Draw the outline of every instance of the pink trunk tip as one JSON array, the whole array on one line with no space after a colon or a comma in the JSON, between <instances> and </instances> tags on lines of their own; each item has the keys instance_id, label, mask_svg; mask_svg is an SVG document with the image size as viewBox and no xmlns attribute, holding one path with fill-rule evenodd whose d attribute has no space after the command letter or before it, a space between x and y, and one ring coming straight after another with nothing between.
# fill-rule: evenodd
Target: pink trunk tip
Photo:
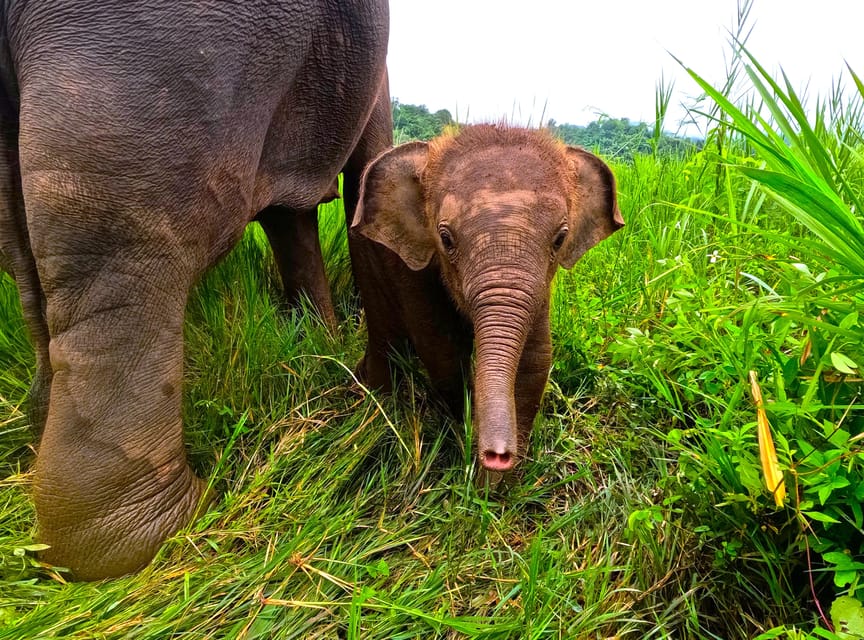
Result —
<instances>
[{"instance_id":1,"label":"pink trunk tip","mask_svg":"<svg viewBox=\"0 0 864 640\"><path fill-rule=\"evenodd\" d=\"M511 454L509 450L497 451L489 449L484 451L481 457L481 462L484 468L493 471L503 472L508 471L514 466L514 461L515 457Z\"/></svg>"}]
</instances>

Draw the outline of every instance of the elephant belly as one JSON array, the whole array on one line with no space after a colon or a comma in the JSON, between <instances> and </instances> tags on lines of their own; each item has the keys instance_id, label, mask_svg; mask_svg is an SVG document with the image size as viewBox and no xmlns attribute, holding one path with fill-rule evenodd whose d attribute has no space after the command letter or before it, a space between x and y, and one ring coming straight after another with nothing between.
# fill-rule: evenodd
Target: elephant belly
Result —
<instances>
[{"instance_id":1,"label":"elephant belly","mask_svg":"<svg viewBox=\"0 0 864 640\"><path fill-rule=\"evenodd\" d=\"M223 254L260 210L275 204L306 210L324 199L358 140L373 105L379 78L383 75L386 44L386 3L267 2L256 0L236 6L230 20L215 6L150 0L152 13L142 17L130 4L109 1L100 5L74 0L15 4L11 13L9 46L17 65L20 105L22 174L45 172L70 175L86 187L96 180L99 192L128 208L176 218L180 226L193 231L212 257Z\"/></svg>"}]
</instances>

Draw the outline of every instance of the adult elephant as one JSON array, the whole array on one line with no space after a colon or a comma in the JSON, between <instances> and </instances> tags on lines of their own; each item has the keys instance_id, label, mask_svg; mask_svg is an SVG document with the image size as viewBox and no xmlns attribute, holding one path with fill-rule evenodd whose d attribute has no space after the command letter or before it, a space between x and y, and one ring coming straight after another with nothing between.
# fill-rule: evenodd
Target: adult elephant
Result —
<instances>
[{"instance_id":1,"label":"adult elephant","mask_svg":"<svg viewBox=\"0 0 864 640\"><path fill-rule=\"evenodd\" d=\"M364 161L391 141L385 66L389 11L385 0L246 0L242 2L147 0L131 3L120 0L0 0L0 265L14 276L36 353L37 370L31 393L34 423L41 431L33 491L41 541L50 545L45 560L71 569L77 578L94 579L132 572L149 562L163 540L191 519L203 488L187 464L182 440L181 407L184 308L191 285L237 242L247 222L260 217L287 270L292 249L321 261L309 216L319 202L333 196L334 181L344 166L349 218ZM313 268L295 286L311 286L324 275Z\"/></svg>"}]
</instances>

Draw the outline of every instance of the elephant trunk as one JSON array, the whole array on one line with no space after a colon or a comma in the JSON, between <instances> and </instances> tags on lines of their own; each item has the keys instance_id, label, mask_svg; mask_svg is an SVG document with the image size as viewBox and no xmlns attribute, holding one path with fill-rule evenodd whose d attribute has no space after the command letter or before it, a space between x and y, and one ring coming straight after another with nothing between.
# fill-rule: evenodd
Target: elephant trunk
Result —
<instances>
[{"instance_id":1,"label":"elephant trunk","mask_svg":"<svg viewBox=\"0 0 864 640\"><path fill-rule=\"evenodd\" d=\"M476 427L480 462L488 470L502 472L510 470L516 463L519 450L516 404L514 394L515 381L527 335L535 313L537 297L529 291L514 289L512 285L503 285L484 288L472 301L476 353L473 400L473 414Z\"/></svg>"}]
</instances>

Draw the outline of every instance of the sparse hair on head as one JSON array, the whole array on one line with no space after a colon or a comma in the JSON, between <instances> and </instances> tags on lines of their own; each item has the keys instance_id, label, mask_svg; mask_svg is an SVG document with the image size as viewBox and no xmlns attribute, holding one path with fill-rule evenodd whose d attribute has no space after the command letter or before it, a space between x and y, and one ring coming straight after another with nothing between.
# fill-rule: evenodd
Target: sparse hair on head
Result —
<instances>
[{"instance_id":1,"label":"sparse hair on head","mask_svg":"<svg viewBox=\"0 0 864 640\"><path fill-rule=\"evenodd\" d=\"M474 148L494 145L507 146L534 145L539 150L556 157L563 152L566 145L556 138L546 129L535 129L513 126L502 120L498 123L486 123L470 125L451 124L444 128L442 134L431 140L429 149L430 161L437 161L453 147Z\"/></svg>"},{"instance_id":2,"label":"sparse hair on head","mask_svg":"<svg viewBox=\"0 0 864 640\"><path fill-rule=\"evenodd\" d=\"M447 127L440 135L429 142L426 170L426 175L443 176L442 168L451 158L458 157L468 152L496 147L513 147L519 149L529 148L534 150L538 158L545 161L564 183L569 179L566 173L566 145L546 129L535 129L509 125L505 120L498 123L488 123ZM426 180L427 196L436 189L429 180Z\"/></svg>"}]
</instances>

